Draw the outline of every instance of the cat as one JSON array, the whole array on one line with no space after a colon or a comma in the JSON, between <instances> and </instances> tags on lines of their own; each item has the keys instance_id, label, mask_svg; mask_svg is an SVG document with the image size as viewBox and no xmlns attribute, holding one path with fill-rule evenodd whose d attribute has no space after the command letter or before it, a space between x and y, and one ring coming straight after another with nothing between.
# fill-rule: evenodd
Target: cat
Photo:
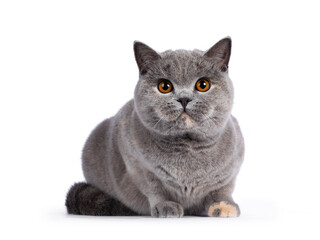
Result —
<instances>
[{"instance_id":1,"label":"cat","mask_svg":"<svg viewBox=\"0 0 320 240\"><path fill-rule=\"evenodd\" d=\"M228 74L228 67L231 51L231 39L227 37L219 41L207 51L170 50L160 53L141 42L134 41L134 52L139 71L139 80L135 88L134 99L125 104L115 116L105 120L96 127L87 140L83 149L82 166L86 182L78 183L72 186L67 195L66 204L68 213L72 214L117 216L146 215L157 217L181 217L185 215L220 217L236 217L240 215L239 206L233 201L232 194L236 178L244 157L244 141L237 121L231 114L233 102L233 86Z\"/></svg>"}]
</instances>

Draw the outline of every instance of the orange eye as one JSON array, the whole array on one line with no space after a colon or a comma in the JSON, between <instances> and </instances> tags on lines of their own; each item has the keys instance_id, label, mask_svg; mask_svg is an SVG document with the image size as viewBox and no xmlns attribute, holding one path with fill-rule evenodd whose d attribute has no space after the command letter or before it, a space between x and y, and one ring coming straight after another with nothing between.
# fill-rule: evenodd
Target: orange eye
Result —
<instances>
[{"instance_id":1,"label":"orange eye","mask_svg":"<svg viewBox=\"0 0 320 240\"><path fill-rule=\"evenodd\" d=\"M203 78L199 79L196 83L196 87L195 85L196 90L201 91L199 92L204 92L209 90L210 86L210 85L209 81Z\"/></svg>"},{"instance_id":2,"label":"orange eye","mask_svg":"<svg viewBox=\"0 0 320 240\"><path fill-rule=\"evenodd\" d=\"M160 92L166 94L164 93L168 93L172 91L173 87L171 82L167 80L163 80L159 83L158 88Z\"/></svg>"}]
</instances>

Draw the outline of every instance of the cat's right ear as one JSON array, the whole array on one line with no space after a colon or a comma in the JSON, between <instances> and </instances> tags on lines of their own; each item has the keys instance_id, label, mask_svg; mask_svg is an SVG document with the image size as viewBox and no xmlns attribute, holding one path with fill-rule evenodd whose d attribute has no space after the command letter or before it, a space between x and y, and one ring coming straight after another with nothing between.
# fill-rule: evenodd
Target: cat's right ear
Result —
<instances>
[{"instance_id":1,"label":"cat's right ear","mask_svg":"<svg viewBox=\"0 0 320 240\"><path fill-rule=\"evenodd\" d=\"M152 63L161 58L159 54L151 48L142 42L136 41L134 43L134 52L136 61L141 75L143 75L147 73L148 69Z\"/></svg>"}]
</instances>

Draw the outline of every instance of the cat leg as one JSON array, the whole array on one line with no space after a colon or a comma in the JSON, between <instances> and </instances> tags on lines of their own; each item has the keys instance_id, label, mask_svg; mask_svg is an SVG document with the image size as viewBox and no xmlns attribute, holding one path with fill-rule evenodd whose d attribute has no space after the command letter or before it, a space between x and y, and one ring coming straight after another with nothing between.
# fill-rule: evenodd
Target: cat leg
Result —
<instances>
[{"instance_id":1,"label":"cat leg","mask_svg":"<svg viewBox=\"0 0 320 240\"><path fill-rule=\"evenodd\" d=\"M211 217L238 217L240 214L240 210L239 206L235 203L232 197L233 185L233 183L230 184L218 190L209 193L207 197L205 198L204 203L205 212L204 215Z\"/></svg>"},{"instance_id":2,"label":"cat leg","mask_svg":"<svg viewBox=\"0 0 320 240\"><path fill-rule=\"evenodd\" d=\"M172 202L169 193L164 189L160 180L156 178L156 176L149 172L146 176L146 180L143 188L143 192L145 196L147 196L149 202L151 214L152 217L165 218L171 218L182 217L184 214L184 210L181 204L173 201Z\"/></svg>"},{"instance_id":3,"label":"cat leg","mask_svg":"<svg viewBox=\"0 0 320 240\"><path fill-rule=\"evenodd\" d=\"M99 189L85 182L81 182L73 185L68 192L65 204L67 208L69 214L85 215L102 216L128 216L139 215L133 211L117 200L111 197Z\"/></svg>"}]
</instances>

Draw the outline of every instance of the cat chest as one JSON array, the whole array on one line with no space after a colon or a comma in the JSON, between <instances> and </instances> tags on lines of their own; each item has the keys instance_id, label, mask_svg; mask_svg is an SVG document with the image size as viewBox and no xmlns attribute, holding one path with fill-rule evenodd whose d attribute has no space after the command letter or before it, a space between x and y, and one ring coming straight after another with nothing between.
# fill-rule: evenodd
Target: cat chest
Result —
<instances>
[{"instance_id":1,"label":"cat chest","mask_svg":"<svg viewBox=\"0 0 320 240\"><path fill-rule=\"evenodd\" d=\"M156 174L163 184L164 186L171 194L177 198L184 198L188 199L197 198L202 195L213 189L221 180L221 176L219 174L219 169L214 166L212 157L203 158L203 156L200 158L192 157L185 156L182 158L176 158L176 160L165 161L161 164L156 166Z\"/></svg>"},{"instance_id":2,"label":"cat chest","mask_svg":"<svg viewBox=\"0 0 320 240\"><path fill-rule=\"evenodd\" d=\"M158 144L150 144L148 148L139 148L139 158L149 171L153 172L162 183L163 187L168 191L172 198L183 204L186 207L194 204L202 199L205 195L221 186L226 178L228 178L229 173L226 169L225 163L229 161L229 157L225 154L221 154L220 148L216 144L198 147L196 147L185 144L173 144L169 146L165 146Z\"/></svg>"},{"instance_id":3,"label":"cat chest","mask_svg":"<svg viewBox=\"0 0 320 240\"><path fill-rule=\"evenodd\" d=\"M186 172L189 174L176 174L178 175L171 174L168 177L168 172L161 174L162 182L163 187L166 189L172 200L180 203L186 208L187 208L199 203L209 192L213 190L214 184L214 179L212 179L208 176L197 174L193 174Z\"/></svg>"}]
</instances>

